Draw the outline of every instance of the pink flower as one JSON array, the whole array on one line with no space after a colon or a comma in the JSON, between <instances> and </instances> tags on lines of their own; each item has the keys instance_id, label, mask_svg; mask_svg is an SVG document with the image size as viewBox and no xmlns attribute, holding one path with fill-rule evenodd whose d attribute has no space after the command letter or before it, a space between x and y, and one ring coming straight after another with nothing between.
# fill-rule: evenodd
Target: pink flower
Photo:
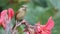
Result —
<instances>
[{"instance_id":1,"label":"pink flower","mask_svg":"<svg viewBox=\"0 0 60 34\"><path fill-rule=\"evenodd\" d=\"M11 8L9 8L8 11L8 18L11 19L14 15L14 10Z\"/></svg>"},{"instance_id":2,"label":"pink flower","mask_svg":"<svg viewBox=\"0 0 60 34\"><path fill-rule=\"evenodd\" d=\"M31 34L28 32L26 32L26 34Z\"/></svg>"},{"instance_id":3,"label":"pink flower","mask_svg":"<svg viewBox=\"0 0 60 34\"><path fill-rule=\"evenodd\" d=\"M14 15L14 12L12 8L7 9L9 10L4 10L1 12L0 19L0 25L3 26L4 29L6 25L6 21L7 21L11 20Z\"/></svg>"},{"instance_id":4,"label":"pink flower","mask_svg":"<svg viewBox=\"0 0 60 34\"><path fill-rule=\"evenodd\" d=\"M2 28L5 28L5 21L4 20L6 16L7 12L7 10L3 10L1 13L0 21L0 25L4 27Z\"/></svg>"},{"instance_id":5,"label":"pink flower","mask_svg":"<svg viewBox=\"0 0 60 34\"><path fill-rule=\"evenodd\" d=\"M34 34L51 34L51 31L54 26L54 20L53 22L52 18L51 16L48 20L48 21L45 25L41 25L40 22L37 22L34 27L34 32L35 30ZM30 34L28 30L26 33L26 34ZM33 31L32 30L32 32L33 32Z\"/></svg>"},{"instance_id":6,"label":"pink flower","mask_svg":"<svg viewBox=\"0 0 60 34\"><path fill-rule=\"evenodd\" d=\"M35 28L36 32L34 33L39 34L51 34L51 30L54 26L54 20L53 22L52 18L51 16L48 20L47 24L43 25L40 24L40 22L37 23Z\"/></svg>"}]
</instances>

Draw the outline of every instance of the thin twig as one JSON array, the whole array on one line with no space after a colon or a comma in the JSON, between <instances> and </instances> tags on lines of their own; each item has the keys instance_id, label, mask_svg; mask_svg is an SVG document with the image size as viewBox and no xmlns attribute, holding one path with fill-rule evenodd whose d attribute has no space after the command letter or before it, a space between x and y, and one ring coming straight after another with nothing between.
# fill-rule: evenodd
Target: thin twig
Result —
<instances>
[{"instance_id":1,"label":"thin twig","mask_svg":"<svg viewBox=\"0 0 60 34\"><path fill-rule=\"evenodd\" d=\"M22 22L18 23L16 21L16 23L13 28L12 30L12 34L15 34L16 32L16 28L21 25Z\"/></svg>"},{"instance_id":2,"label":"thin twig","mask_svg":"<svg viewBox=\"0 0 60 34\"><path fill-rule=\"evenodd\" d=\"M28 31L30 30L28 29L33 29L35 27L29 24L29 23L24 20L18 23L17 22L16 20L16 25L14 27L12 31L12 34L15 34L16 32L16 28L21 25L25 25L25 29ZM32 31L31 30L31 32L32 32Z\"/></svg>"}]
</instances>

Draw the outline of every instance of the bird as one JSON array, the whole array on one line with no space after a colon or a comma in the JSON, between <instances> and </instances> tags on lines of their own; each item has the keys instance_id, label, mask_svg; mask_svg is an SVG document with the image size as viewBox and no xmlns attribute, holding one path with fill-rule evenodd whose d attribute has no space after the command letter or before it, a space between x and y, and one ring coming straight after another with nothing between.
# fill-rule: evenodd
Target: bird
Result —
<instances>
[{"instance_id":1,"label":"bird","mask_svg":"<svg viewBox=\"0 0 60 34\"><path fill-rule=\"evenodd\" d=\"M18 9L17 13L16 11L15 19L20 22L21 21L23 20L25 15L26 15L26 11L27 7L26 5L22 5L22 7Z\"/></svg>"},{"instance_id":2,"label":"bird","mask_svg":"<svg viewBox=\"0 0 60 34\"><path fill-rule=\"evenodd\" d=\"M15 14L15 19L16 23L14 25L12 29L15 29L13 28L17 27L17 25L21 23L24 19L25 14L26 16L27 6L26 5L22 5Z\"/></svg>"}]
</instances>

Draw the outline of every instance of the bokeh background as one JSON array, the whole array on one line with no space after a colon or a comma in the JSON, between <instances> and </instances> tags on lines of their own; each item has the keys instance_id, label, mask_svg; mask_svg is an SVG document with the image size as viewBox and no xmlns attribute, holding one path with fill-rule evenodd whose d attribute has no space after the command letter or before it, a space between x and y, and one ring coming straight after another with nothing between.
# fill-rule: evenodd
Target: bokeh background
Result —
<instances>
[{"instance_id":1,"label":"bokeh background","mask_svg":"<svg viewBox=\"0 0 60 34\"><path fill-rule=\"evenodd\" d=\"M53 29L52 30L52 34L60 34L60 0L0 0L0 7L2 7L3 10L4 9L13 8L15 12L23 5L26 4L28 8L27 11L26 15L24 19L25 19L32 25L33 25L39 21L42 23L40 24L46 24L47 21L50 16L52 16L55 23L55 25ZM16 33L19 34L24 34L23 31L23 26L16 28L20 31ZM4 34L4 30L0 25L0 34ZM14 22L14 18L13 20L12 24ZM1 10L1 9L0 9L0 10Z\"/></svg>"}]
</instances>

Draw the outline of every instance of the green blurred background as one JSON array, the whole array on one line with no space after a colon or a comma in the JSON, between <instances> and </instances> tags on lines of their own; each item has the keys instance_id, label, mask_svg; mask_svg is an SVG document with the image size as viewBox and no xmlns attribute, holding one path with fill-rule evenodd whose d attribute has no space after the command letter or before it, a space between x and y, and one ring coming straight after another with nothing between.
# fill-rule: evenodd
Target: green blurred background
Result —
<instances>
[{"instance_id":1,"label":"green blurred background","mask_svg":"<svg viewBox=\"0 0 60 34\"><path fill-rule=\"evenodd\" d=\"M26 4L28 8L27 11L27 15L26 13L25 19L32 25L33 25L37 22L40 21L42 23L40 24L45 24L50 16L52 16L55 23L55 25L53 29L52 30L52 34L60 34L60 0L0 0L0 7L2 7L4 9L13 8L15 12L23 5ZM23 26L19 27L18 28L19 32L16 34L24 34L23 31ZM4 31L2 27L0 25L0 34L4 34ZM14 19L13 20L14 22Z\"/></svg>"}]
</instances>

